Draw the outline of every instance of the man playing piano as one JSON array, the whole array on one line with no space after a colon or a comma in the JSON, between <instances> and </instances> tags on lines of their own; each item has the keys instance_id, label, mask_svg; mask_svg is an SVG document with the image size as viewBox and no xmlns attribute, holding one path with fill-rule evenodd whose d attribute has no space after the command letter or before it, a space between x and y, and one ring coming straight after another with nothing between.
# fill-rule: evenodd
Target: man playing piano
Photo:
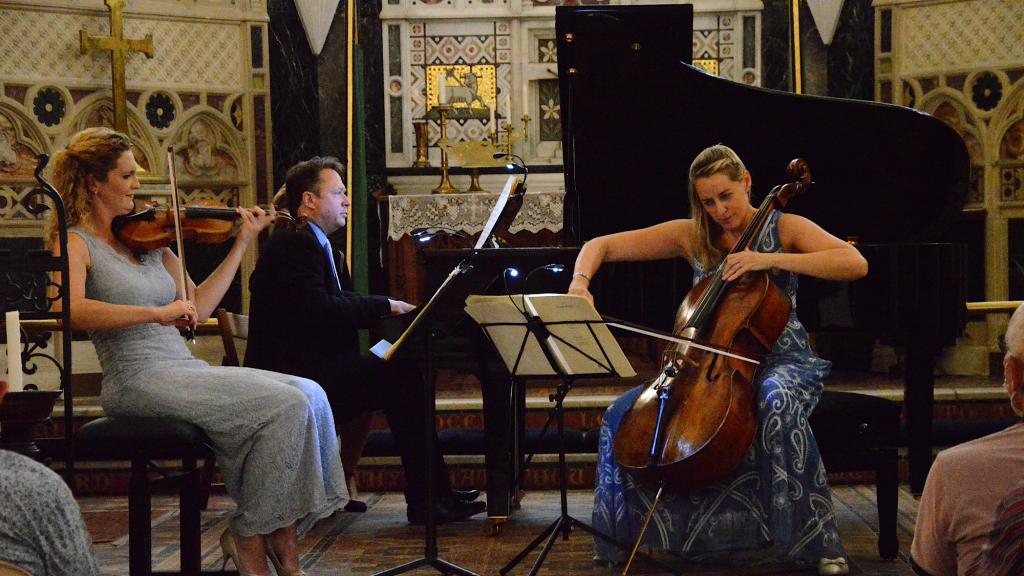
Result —
<instances>
[{"instance_id":1,"label":"man playing piano","mask_svg":"<svg viewBox=\"0 0 1024 576\"><path fill-rule=\"evenodd\" d=\"M264 247L250 281L251 295L249 337L244 365L303 376L318 382L325 389L337 422L345 423L370 411L383 410L401 453L406 482L407 517L412 524L423 524L426 515L424 438L423 383L416 365L399 361L386 362L359 354L357 330L375 326L382 318L411 311L415 306L383 296L360 295L343 286L327 236L346 225L349 202L341 175L344 169L337 159L316 157L291 167L286 177L287 208L300 223L293 228L279 226ZM435 459L435 479L438 495L437 520L443 522L465 519L486 509L483 502L473 502L479 493L452 491L440 452L428 456Z\"/></svg>"},{"instance_id":2,"label":"man playing piano","mask_svg":"<svg viewBox=\"0 0 1024 576\"><path fill-rule=\"evenodd\" d=\"M754 249L727 255L757 212L750 202L751 176L738 156L728 146L715 145L702 151L690 166L688 187L692 218L669 221L651 227L598 237L587 242L580 251L569 292L593 300L588 286L603 262L686 258L694 269L694 285L723 265L725 281L734 281L746 273L765 269L794 304L787 326L760 368L755 382L758 426L750 453L735 471L710 487L661 499L655 514L654 524L664 528L648 530L643 545L673 551L689 558L749 563L780 561L819 565L820 574L846 574L849 570L836 525L826 475L808 419L820 396L831 363L817 357L809 346L808 335L794 313L798 273L833 280L854 280L867 274L867 263L855 248L830 234L806 218L774 211ZM612 453L614 437L623 416L645 386L639 386L615 400L602 421L593 525L624 543L635 540L653 497L620 472ZM620 551L595 538L597 558L603 561L622 561Z\"/></svg>"}]
</instances>

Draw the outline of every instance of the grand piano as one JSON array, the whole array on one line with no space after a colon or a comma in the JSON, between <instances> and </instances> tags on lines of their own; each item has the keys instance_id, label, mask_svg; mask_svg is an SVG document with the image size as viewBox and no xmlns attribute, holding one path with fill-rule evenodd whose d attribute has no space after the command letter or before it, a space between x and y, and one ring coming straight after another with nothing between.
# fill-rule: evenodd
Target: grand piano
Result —
<instances>
[{"instance_id":1,"label":"grand piano","mask_svg":"<svg viewBox=\"0 0 1024 576\"><path fill-rule=\"evenodd\" d=\"M968 185L969 158L961 138L941 121L911 109L878 103L799 95L757 88L720 79L690 66L692 5L648 6L558 7L556 17L566 186L565 223L567 244L580 244L595 236L689 216L685 182L690 161L705 147L721 142L737 150L752 174L755 206L771 187L786 180L785 166L799 156L809 163L816 185L810 194L793 199L785 210L810 218L836 236L856 242L870 264L869 276L843 290L849 297L844 303L856 327L905 351L905 400L912 488L920 491L929 467L934 357L941 347L953 344L966 325L964 247L943 241L960 216ZM657 262L602 268L597 305L602 312L669 330L674 309L690 286L690 271L685 262ZM816 305L813 288L821 283L807 282L801 293L800 306Z\"/></svg>"}]
</instances>

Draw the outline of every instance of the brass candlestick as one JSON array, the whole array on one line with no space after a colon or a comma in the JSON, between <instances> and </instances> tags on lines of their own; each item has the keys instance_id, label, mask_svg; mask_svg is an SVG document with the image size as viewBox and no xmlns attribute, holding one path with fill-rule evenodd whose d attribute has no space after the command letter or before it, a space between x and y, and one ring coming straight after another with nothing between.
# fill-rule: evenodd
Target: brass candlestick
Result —
<instances>
[{"instance_id":1,"label":"brass candlestick","mask_svg":"<svg viewBox=\"0 0 1024 576\"><path fill-rule=\"evenodd\" d=\"M439 114L440 132L440 138L439 143L441 151L441 160L442 178L440 184L431 192L442 194L454 193L458 191L451 183L449 179L449 165L448 160L446 130L447 115L451 109L451 105L445 104L440 104L435 107Z\"/></svg>"},{"instance_id":2,"label":"brass candlestick","mask_svg":"<svg viewBox=\"0 0 1024 576\"><path fill-rule=\"evenodd\" d=\"M413 123L415 137L416 153L416 159L412 166L418 168L430 167L428 151L429 144L428 135L428 125L426 120L414 120Z\"/></svg>"},{"instance_id":3,"label":"brass candlestick","mask_svg":"<svg viewBox=\"0 0 1024 576\"><path fill-rule=\"evenodd\" d=\"M512 155L512 144L513 126L510 121L506 121L502 123L502 127L505 133L505 151L507 155Z\"/></svg>"}]
</instances>

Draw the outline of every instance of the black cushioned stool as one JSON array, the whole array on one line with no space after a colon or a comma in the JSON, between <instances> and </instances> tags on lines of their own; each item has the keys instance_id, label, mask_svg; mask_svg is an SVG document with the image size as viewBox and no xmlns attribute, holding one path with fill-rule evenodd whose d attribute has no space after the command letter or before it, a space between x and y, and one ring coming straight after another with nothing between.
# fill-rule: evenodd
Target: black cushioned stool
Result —
<instances>
[{"instance_id":1,"label":"black cushioned stool","mask_svg":"<svg viewBox=\"0 0 1024 576\"><path fill-rule=\"evenodd\" d=\"M180 492L180 572L160 572L159 574L195 575L200 574L237 574L237 572L201 572L201 482L196 460L211 458L213 454L206 434L196 425L174 419L145 417L104 417L84 424L74 436L76 460L131 461L131 474L129 488L129 576L146 576L152 574L151 527L151 495L154 489L165 483L177 484ZM169 474L152 464L152 460L181 460L181 473ZM151 483L147 475L151 466L164 477Z\"/></svg>"},{"instance_id":2,"label":"black cushioned stool","mask_svg":"<svg viewBox=\"0 0 1024 576\"><path fill-rule=\"evenodd\" d=\"M900 429L900 406L895 402L866 394L832 391L825 391L810 418L810 423L827 471L832 472L845 472L871 470L876 471L876 493L879 528L878 551L881 558L896 559L899 546L896 531L898 504L898 448Z\"/></svg>"}]
</instances>

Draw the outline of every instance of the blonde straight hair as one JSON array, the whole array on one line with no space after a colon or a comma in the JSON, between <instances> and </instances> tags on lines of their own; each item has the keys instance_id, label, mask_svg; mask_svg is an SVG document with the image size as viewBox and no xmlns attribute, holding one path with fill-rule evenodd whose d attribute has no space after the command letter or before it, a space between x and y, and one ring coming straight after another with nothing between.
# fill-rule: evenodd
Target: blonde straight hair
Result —
<instances>
[{"instance_id":1,"label":"blonde straight hair","mask_svg":"<svg viewBox=\"0 0 1024 576\"><path fill-rule=\"evenodd\" d=\"M64 202L67 213L67 224L69 228L80 224L93 209L92 198L88 188L88 176L99 182L105 182L110 171L116 167L118 160L123 153L131 149L130 139L124 134L105 127L95 127L83 130L75 134L64 149L56 153L53 160L53 183ZM59 223L55 217L50 220L48 240L51 247L57 243Z\"/></svg>"},{"instance_id":2,"label":"blonde straight hair","mask_svg":"<svg viewBox=\"0 0 1024 576\"><path fill-rule=\"evenodd\" d=\"M690 215L694 222L692 230L692 243L696 250L695 259L699 261L704 270L710 269L723 260L724 255L715 242L724 231L706 212L695 189L695 180L712 176L721 172L734 182L741 181L746 171L745 165L732 149L722 144L717 144L703 150L693 161L689 170L688 191L690 206Z\"/></svg>"}]
</instances>

